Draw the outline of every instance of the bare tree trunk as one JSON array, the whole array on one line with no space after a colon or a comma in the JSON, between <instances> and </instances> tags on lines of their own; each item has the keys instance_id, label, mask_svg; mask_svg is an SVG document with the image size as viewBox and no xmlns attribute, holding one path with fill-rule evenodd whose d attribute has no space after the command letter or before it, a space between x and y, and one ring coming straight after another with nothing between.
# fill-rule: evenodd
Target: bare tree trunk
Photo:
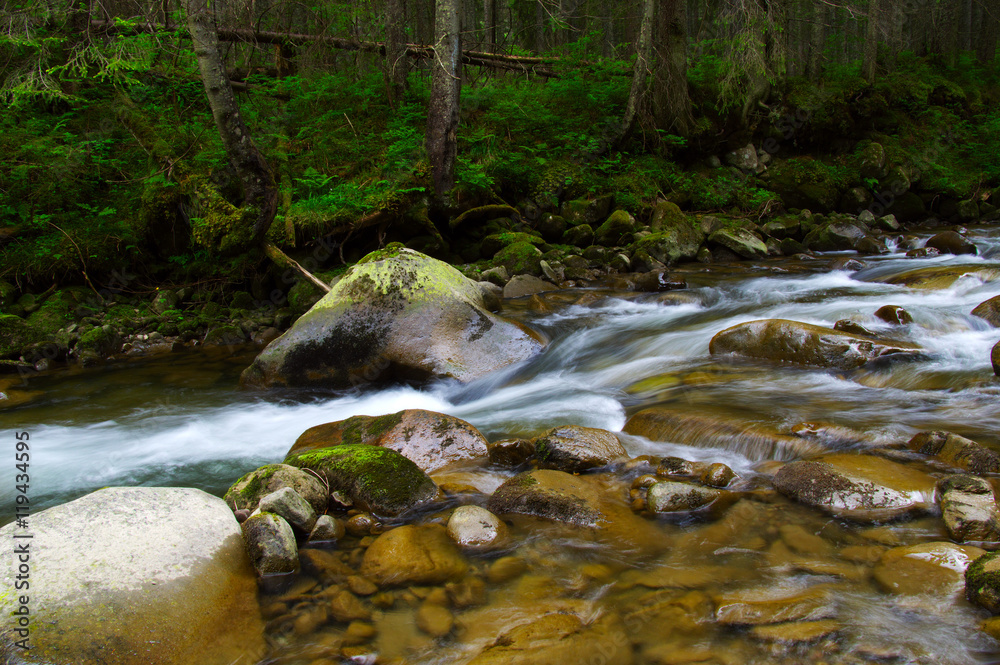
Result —
<instances>
[{"instance_id":1,"label":"bare tree trunk","mask_svg":"<svg viewBox=\"0 0 1000 665\"><path fill-rule=\"evenodd\" d=\"M384 66L384 73L388 89L390 105L395 108L402 101L405 91L408 64L407 57L407 47L404 28L405 22L405 0L386 0L386 50Z\"/></svg>"},{"instance_id":2,"label":"bare tree trunk","mask_svg":"<svg viewBox=\"0 0 1000 665\"><path fill-rule=\"evenodd\" d=\"M610 141L611 148L617 148L628 136L632 132L639 109L646 97L649 86L647 79L651 73L652 35L652 30L656 15L656 0L644 0L642 17L631 86L626 108L621 125L617 133Z\"/></svg>"},{"instance_id":3,"label":"bare tree trunk","mask_svg":"<svg viewBox=\"0 0 1000 665\"><path fill-rule=\"evenodd\" d=\"M260 243L275 217L278 197L273 175L263 156L254 144L241 115L219 51L215 16L208 7L208 0L184 0L188 24L203 83L212 113L230 163L240 180L243 191L243 205L253 209L255 216L249 238L243 247L231 247L242 251Z\"/></svg>"},{"instance_id":4,"label":"bare tree trunk","mask_svg":"<svg viewBox=\"0 0 1000 665\"><path fill-rule=\"evenodd\" d=\"M483 0L484 16L483 26L485 35L483 49L486 52L492 53L496 52L497 34L497 9L496 0Z\"/></svg>"},{"instance_id":5,"label":"bare tree trunk","mask_svg":"<svg viewBox=\"0 0 1000 665\"><path fill-rule=\"evenodd\" d=\"M998 22L1000 22L1000 0L984 0L982 26L976 51L978 61L984 65L991 65L995 62L998 34Z\"/></svg>"},{"instance_id":6,"label":"bare tree trunk","mask_svg":"<svg viewBox=\"0 0 1000 665\"><path fill-rule=\"evenodd\" d=\"M659 6L657 26L659 33L656 66L654 70L653 91L653 115L658 129L680 136L687 136L693 124L693 119L686 75L687 48L686 27L686 0L659 0Z\"/></svg>"},{"instance_id":7,"label":"bare tree trunk","mask_svg":"<svg viewBox=\"0 0 1000 665\"><path fill-rule=\"evenodd\" d=\"M546 11L543 4L544 0L536 0L535 10L535 47L536 53L543 53L546 49L545 27L546 21Z\"/></svg>"},{"instance_id":8,"label":"bare tree trunk","mask_svg":"<svg viewBox=\"0 0 1000 665\"><path fill-rule=\"evenodd\" d=\"M870 0L866 35L864 45L863 76L869 84L874 84L877 72L877 58L881 19L882 15L881 0Z\"/></svg>"},{"instance_id":9,"label":"bare tree trunk","mask_svg":"<svg viewBox=\"0 0 1000 665\"><path fill-rule=\"evenodd\" d=\"M806 75L811 81L818 81L822 73L822 60L825 43L826 5L822 2L814 1L809 39L809 52Z\"/></svg>"},{"instance_id":10,"label":"bare tree trunk","mask_svg":"<svg viewBox=\"0 0 1000 665\"><path fill-rule=\"evenodd\" d=\"M435 25L436 38L432 68L432 84L428 115L426 142L437 203L442 206L446 205L448 193L454 188L461 81L461 47L460 28L461 0L436 0Z\"/></svg>"}]
</instances>

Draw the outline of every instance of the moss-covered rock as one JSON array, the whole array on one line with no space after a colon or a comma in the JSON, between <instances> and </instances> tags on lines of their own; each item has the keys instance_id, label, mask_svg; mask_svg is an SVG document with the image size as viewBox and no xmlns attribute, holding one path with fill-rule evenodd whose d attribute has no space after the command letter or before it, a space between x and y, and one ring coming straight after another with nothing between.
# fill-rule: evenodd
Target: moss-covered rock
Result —
<instances>
[{"instance_id":1,"label":"moss-covered rock","mask_svg":"<svg viewBox=\"0 0 1000 665\"><path fill-rule=\"evenodd\" d=\"M434 498L437 493L437 486L415 463L393 450L374 446L353 444L336 446L307 452L286 459L285 463L295 467L314 471L324 479L332 491L339 491L350 497L355 504L377 515L390 516L398 515Z\"/></svg>"},{"instance_id":2,"label":"moss-covered rock","mask_svg":"<svg viewBox=\"0 0 1000 665\"><path fill-rule=\"evenodd\" d=\"M319 425L306 430L289 450L289 457L319 448L345 444L350 445L360 444L382 446L396 451L413 461L425 472L430 473L454 463L487 458L487 440L474 426L460 419L444 414L424 410L412 409L377 417L355 416L342 421Z\"/></svg>"},{"instance_id":3,"label":"moss-covered rock","mask_svg":"<svg viewBox=\"0 0 1000 665\"><path fill-rule=\"evenodd\" d=\"M448 264L407 249L401 249L395 256L354 266L323 298L287 332L269 345L240 377L244 385L264 387L274 385L323 385L333 387L348 387L378 380L449 377L467 381L534 355L542 346L541 338L520 325L487 312L481 288Z\"/></svg>"},{"instance_id":4,"label":"moss-covered rock","mask_svg":"<svg viewBox=\"0 0 1000 665\"><path fill-rule=\"evenodd\" d=\"M970 601L983 607L995 614L1000 614L1000 552L990 552L980 557L970 564L965 572L965 588L966 596Z\"/></svg>"},{"instance_id":5,"label":"moss-covered rock","mask_svg":"<svg viewBox=\"0 0 1000 665\"><path fill-rule=\"evenodd\" d=\"M768 187L779 195L787 208L808 209L815 212L827 213L833 210L840 198L840 191L829 167L819 161L806 157L795 157L772 165L769 172Z\"/></svg>"},{"instance_id":6,"label":"moss-covered rock","mask_svg":"<svg viewBox=\"0 0 1000 665\"><path fill-rule=\"evenodd\" d=\"M923 454L932 456L949 465L977 474L1000 474L1000 454L985 446L962 436L943 431L926 431L916 434L907 444L910 449Z\"/></svg>"},{"instance_id":7,"label":"moss-covered rock","mask_svg":"<svg viewBox=\"0 0 1000 665\"><path fill-rule=\"evenodd\" d=\"M582 199L566 201L561 208L560 214L570 226L585 224L593 226L599 223L608 216L614 201L612 196L604 196L594 199Z\"/></svg>"},{"instance_id":8,"label":"moss-covered rock","mask_svg":"<svg viewBox=\"0 0 1000 665\"><path fill-rule=\"evenodd\" d=\"M317 513L322 513L327 508L327 491L320 481L313 475L298 468L284 464L270 464L258 468L244 475L229 488L223 498L232 510L245 509L253 512L262 497L285 487L293 489L309 503Z\"/></svg>"},{"instance_id":9,"label":"moss-covered rock","mask_svg":"<svg viewBox=\"0 0 1000 665\"><path fill-rule=\"evenodd\" d=\"M534 244L524 241L518 241L504 247L494 255L494 262L505 267L511 275L526 274L537 276L542 274L540 264L542 253Z\"/></svg>"},{"instance_id":10,"label":"moss-covered rock","mask_svg":"<svg viewBox=\"0 0 1000 665\"><path fill-rule=\"evenodd\" d=\"M293 530L287 521L278 515L270 512L262 512L248 518L241 526L243 537L247 552L253 565L259 576L287 574L297 572L299 568L298 548Z\"/></svg>"},{"instance_id":11,"label":"moss-covered rock","mask_svg":"<svg viewBox=\"0 0 1000 665\"><path fill-rule=\"evenodd\" d=\"M544 244L544 240L538 236L523 232L506 231L498 233L490 234L483 239L480 247L482 256L493 257L501 250L516 243L527 243L534 246L538 246Z\"/></svg>"},{"instance_id":12,"label":"moss-covered rock","mask_svg":"<svg viewBox=\"0 0 1000 665\"><path fill-rule=\"evenodd\" d=\"M203 344L207 346L234 346L246 342L246 335L240 326L232 325L215 326L207 332L204 339Z\"/></svg>"},{"instance_id":13,"label":"moss-covered rock","mask_svg":"<svg viewBox=\"0 0 1000 665\"><path fill-rule=\"evenodd\" d=\"M583 248L592 245L594 241L594 231L590 224L581 224L567 229L563 234L562 241L565 244Z\"/></svg>"},{"instance_id":14,"label":"moss-covered rock","mask_svg":"<svg viewBox=\"0 0 1000 665\"><path fill-rule=\"evenodd\" d=\"M715 335L710 342L710 352L714 355L731 355L810 366L848 370L858 368L873 360L884 358L914 358L919 356L921 350L915 345L845 332L810 324L785 320L775 319L749 322L735 325Z\"/></svg>"},{"instance_id":15,"label":"moss-covered rock","mask_svg":"<svg viewBox=\"0 0 1000 665\"><path fill-rule=\"evenodd\" d=\"M109 325L97 327L84 334L76 344L76 355L81 364L88 365L101 361L120 351L122 347L122 341L117 331Z\"/></svg>"},{"instance_id":16,"label":"moss-covered rock","mask_svg":"<svg viewBox=\"0 0 1000 665\"><path fill-rule=\"evenodd\" d=\"M17 358L20 354L22 348L30 344L42 341L43 334L31 326L23 318L13 315L0 315L0 358Z\"/></svg>"},{"instance_id":17,"label":"moss-covered rock","mask_svg":"<svg viewBox=\"0 0 1000 665\"><path fill-rule=\"evenodd\" d=\"M611 247L625 245L632 241L632 234L637 228L637 221L626 210L616 210L595 230L595 242L600 245Z\"/></svg>"},{"instance_id":18,"label":"moss-covered rock","mask_svg":"<svg viewBox=\"0 0 1000 665\"><path fill-rule=\"evenodd\" d=\"M77 302L72 296L64 298L62 292L50 296L27 319L29 324L42 335L51 335L74 321L74 308Z\"/></svg>"},{"instance_id":19,"label":"moss-covered rock","mask_svg":"<svg viewBox=\"0 0 1000 665\"><path fill-rule=\"evenodd\" d=\"M766 258L768 253L767 247L761 239L745 228L722 229L711 234L709 240L728 249L744 259L757 260Z\"/></svg>"}]
</instances>

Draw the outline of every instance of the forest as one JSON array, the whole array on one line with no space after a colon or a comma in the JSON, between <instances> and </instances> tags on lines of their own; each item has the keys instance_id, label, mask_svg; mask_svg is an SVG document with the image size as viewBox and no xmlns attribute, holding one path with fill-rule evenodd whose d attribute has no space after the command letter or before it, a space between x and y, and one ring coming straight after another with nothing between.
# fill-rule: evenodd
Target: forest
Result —
<instances>
[{"instance_id":1,"label":"forest","mask_svg":"<svg viewBox=\"0 0 1000 665\"><path fill-rule=\"evenodd\" d=\"M772 0L603 2L566 0L453 2L407 0L362 3L35 1L10 0L0 12L0 94L7 105L0 142L0 238L4 279L21 293L42 292L52 284L90 286L98 292L118 275L130 275L128 291L151 294L163 284L267 293L268 260L259 249L263 240L301 258L333 243L338 249L312 268L330 269L394 239L457 264L484 259L447 225L464 211L491 205L512 206L529 223L568 200L614 195L617 206L642 217L660 200L674 201L685 211L712 212L761 221L792 208L858 211L886 193L884 174L861 173L857 165L868 144L877 143L925 201L893 200L900 217L947 212L968 199L987 204L1000 175L994 158L1000 133L996 80L997 2L980 0L891 3ZM771 165L744 169L711 161L750 145ZM804 182L827 189L816 202L794 194Z\"/></svg>"}]
</instances>

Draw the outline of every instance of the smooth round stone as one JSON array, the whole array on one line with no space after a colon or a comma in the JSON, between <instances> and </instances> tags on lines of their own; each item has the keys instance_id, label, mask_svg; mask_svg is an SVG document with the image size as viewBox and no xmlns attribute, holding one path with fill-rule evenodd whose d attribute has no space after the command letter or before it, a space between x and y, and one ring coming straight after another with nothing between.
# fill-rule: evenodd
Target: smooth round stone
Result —
<instances>
[{"instance_id":1,"label":"smooth round stone","mask_svg":"<svg viewBox=\"0 0 1000 665\"><path fill-rule=\"evenodd\" d=\"M416 614L416 624L419 629L425 633L433 637L442 637L450 633L454 625L454 617L450 610L440 605L428 603L424 603Z\"/></svg>"},{"instance_id":2,"label":"smooth round stone","mask_svg":"<svg viewBox=\"0 0 1000 665\"><path fill-rule=\"evenodd\" d=\"M700 476L701 482L712 487L722 488L727 486L737 476L730 467L721 463L711 463Z\"/></svg>"},{"instance_id":3,"label":"smooth round stone","mask_svg":"<svg viewBox=\"0 0 1000 665\"><path fill-rule=\"evenodd\" d=\"M448 535L445 528L439 525L405 525L386 532L378 537L365 551L360 570L361 574L380 586L433 585L457 580L465 576L468 570L468 563Z\"/></svg>"},{"instance_id":4,"label":"smooth round stone","mask_svg":"<svg viewBox=\"0 0 1000 665\"><path fill-rule=\"evenodd\" d=\"M273 513L261 512L249 517L241 526L246 547L255 569L260 576L291 573L296 572L299 567L298 551L295 536L290 525L281 517Z\"/></svg>"},{"instance_id":5,"label":"smooth round stone","mask_svg":"<svg viewBox=\"0 0 1000 665\"><path fill-rule=\"evenodd\" d=\"M345 534L346 529L343 522L329 515L321 515L317 519L308 539L310 543L319 542L335 542L342 538Z\"/></svg>"},{"instance_id":6,"label":"smooth round stone","mask_svg":"<svg viewBox=\"0 0 1000 665\"><path fill-rule=\"evenodd\" d=\"M484 551L498 548L506 544L509 535L507 526L501 519L491 512L478 506L461 506L454 511L447 524L448 535L463 549Z\"/></svg>"},{"instance_id":7,"label":"smooth round stone","mask_svg":"<svg viewBox=\"0 0 1000 665\"><path fill-rule=\"evenodd\" d=\"M282 517L293 527L304 533L310 533L317 522L317 512L293 489L289 487L284 487L276 491L262 497L259 504L259 511L273 513Z\"/></svg>"},{"instance_id":8,"label":"smooth round stone","mask_svg":"<svg viewBox=\"0 0 1000 665\"><path fill-rule=\"evenodd\" d=\"M685 483L666 481L654 483L648 490L647 497L647 507L651 512L660 513L695 510L711 503L721 495L719 491Z\"/></svg>"}]
</instances>

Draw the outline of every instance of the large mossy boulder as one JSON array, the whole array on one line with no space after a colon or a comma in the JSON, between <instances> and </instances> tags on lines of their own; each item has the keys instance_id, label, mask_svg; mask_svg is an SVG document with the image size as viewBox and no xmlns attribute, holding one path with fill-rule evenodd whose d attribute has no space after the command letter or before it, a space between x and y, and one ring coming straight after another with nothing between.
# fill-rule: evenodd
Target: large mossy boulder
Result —
<instances>
[{"instance_id":1,"label":"large mossy boulder","mask_svg":"<svg viewBox=\"0 0 1000 665\"><path fill-rule=\"evenodd\" d=\"M107 488L31 516L29 531L13 523L1 528L5 561L16 561L19 545L29 551L30 589L15 589L15 566L4 566L0 606L6 623L0 653L13 648L10 641L19 639L12 618L25 606L30 612L30 652L21 652L28 662L56 665L185 665L251 665L259 661L266 650L257 595L256 576L244 548L241 529L228 506L220 499L193 488ZM30 533L31 539L15 538Z\"/></svg>"},{"instance_id":2,"label":"large mossy boulder","mask_svg":"<svg viewBox=\"0 0 1000 665\"><path fill-rule=\"evenodd\" d=\"M610 247L624 245L631 241L633 232L637 229L637 221L626 210L616 210L595 230L595 243L603 246Z\"/></svg>"},{"instance_id":3,"label":"large mossy boulder","mask_svg":"<svg viewBox=\"0 0 1000 665\"><path fill-rule=\"evenodd\" d=\"M914 358L920 354L920 349L915 345L858 334L854 334L805 323L778 319L754 321L735 325L716 334L710 342L710 352L714 355L728 355L816 367L847 370L859 368L874 360L887 357L900 358Z\"/></svg>"},{"instance_id":4,"label":"large mossy boulder","mask_svg":"<svg viewBox=\"0 0 1000 665\"><path fill-rule=\"evenodd\" d=\"M307 386L350 387L377 380L447 377L468 381L533 356L544 346L540 337L520 325L489 313L480 286L447 264L406 248L370 254L349 270L342 280L289 330L266 347L240 378L243 385L257 387L284 386Z\"/></svg>"},{"instance_id":5,"label":"large mossy boulder","mask_svg":"<svg viewBox=\"0 0 1000 665\"><path fill-rule=\"evenodd\" d=\"M630 252L632 256L645 254L667 266L675 264L683 260L694 260L706 236L700 228L685 219L682 223L664 227L662 231L651 234L642 238L630 246Z\"/></svg>"},{"instance_id":6,"label":"large mossy boulder","mask_svg":"<svg viewBox=\"0 0 1000 665\"><path fill-rule=\"evenodd\" d=\"M935 479L922 472L885 459L864 455L833 454L806 461L792 462L780 468L774 479L774 485L783 494L796 501L819 509L834 516L865 522L888 520L930 511L934 508Z\"/></svg>"},{"instance_id":7,"label":"large mossy boulder","mask_svg":"<svg viewBox=\"0 0 1000 665\"><path fill-rule=\"evenodd\" d=\"M411 409L376 417L360 415L340 421L318 425L307 430L299 437L289 452L290 456L317 449L344 444L359 444L380 446L394 450L416 463L424 472L431 473L452 464L488 457L487 440L473 425L449 415L418 409Z\"/></svg>"},{"instance_id":8,"label":"large mossy boulder","mask_svg":"<svg viewBox=\"0 0 1000 665\"><path fill-rule=\"evenodd\" d=\"M393 450L375 446L355 444L329 447L294 455L285 460L286 464L315 472L327 483L331 491L339 491L351 499L355 505L380 516L396 516L433 499L437 494L437 485L415 463Z\"/></svg>"},{"instance_id":9,"label":"large mossy boulder","mask_svg":"<svg viewBox=\"0 0 1000 665\"><path fill-rule=\"evenodd\" d=\"M16 358L20 355L21 349L29 344L40 342L43 338L43 334L32 327L22 318L15 315L6 314L0 316L0 358Z\"/></svg>"}]
</instances>

